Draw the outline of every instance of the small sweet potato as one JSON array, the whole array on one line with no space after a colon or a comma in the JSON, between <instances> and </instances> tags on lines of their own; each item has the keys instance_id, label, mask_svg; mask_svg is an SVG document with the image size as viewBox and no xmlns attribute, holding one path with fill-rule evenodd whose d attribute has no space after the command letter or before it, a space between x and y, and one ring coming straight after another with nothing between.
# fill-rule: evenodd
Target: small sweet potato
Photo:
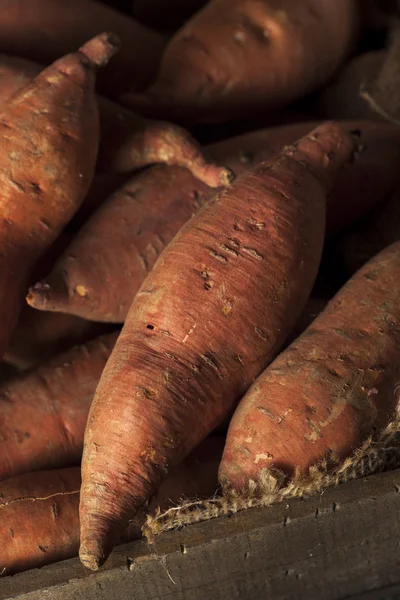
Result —
<instances>
[{"instance_id":1,"label":"small sweet potato","mask_svg":"<svg viewBox=\"0 0 400 600\"><path fill-rule=\"evenodd\" d=\"M49 64L63 55L73 51L87 40L103 31L112 31L121 39L122 47L112 66L104 71L99 80L100 90L110 95L114 95L130 87L140 90L153 81L167 38L117 11L101 3L87 0L6 0L0 0L0 52L19 56L45 64Z\"/></svg>"},{"instance_id":2,"label":"small sweet potato","mask_svg":"<svg viewBox=\"0 0 400 600\"><path fill-rule=\"evenodd\" d=\"M146 115L190 122L211 121L225 121L231 118L278 109L293 102L320 87L331 77L352 49L357 37L359 16L358 1L352 0L212 0L189 20L172 38L166 46L155 83L141 95L126 93L120 101Z\"/></svg>"},{"instance_id":3,"label":"small sweet potato","mask_svg":"<svg viewBox=\"0 0 400 600\"><path fill-rule=\"evenodd\" d=\"M278 351L307 301L317 272L323 245L326 197L338 170L352 156L354 139L334 123L327 123L287 148L275 161L261 163L238 178L230 188L215 196L184 226L162 254L136 295L118 341L104 371L91 408L86 430L82 469L83 480L80 506L81 538L80 556L83 564L94 570L105 560L119 532L158 486L170 468L178 464L221 422L252 382Z\"/></svg>"},{"instance_id":4,"label":"small sweet potato","mask_svg":"<svg viewBox=\"0 0 400 600\"><path fill-rule=\"evenodd\" d=\"M388 423L397 406L400 366L400 242L397 242L372 259L345 285L305 332L274 360L243 397L231 421L219 473L221 484L239 490L248 489L249 479L258 482L269 469L279 469L287 478L308 474L310 467L325 459L343 459Z\"/></svg>"},{"instance_id":5,"label":"small sweet potato","mask_svg":"<svg viewBox=\"0 0 400 600\"><path fill-rule=\"evenodd\" d=\"M39 285L30 290L27 301L34 307L42 310L63 311L93 320L123 322L135 294L162 251L184 224L211 197L211 190L192 176L185 169L158 166L136 175L110 197L85 225L58 261L50 275ZM337 178L327 205L327 234L330 236L348 225L385 196L398 183L400 175L397 166L400 155L400 129L395 126L358 121L342 124L349 130L358 130L364 150L356 156L352 164L344 166ZM239 174L276 155L282 147L310 131L315 123L302 123L253 132L208 147L210 155L222 164L226 164Z\"/></svg>"},{"instance_id":6,"label":"small sweet potato","mask_svg":"<svg viewBox=\"0 0 400 600\"><path fill-rule=\"evenodd\" d=\"M82 346L78 346L52 359L46 363L15 378L0 387L0 480L22 473L38 470L79 464L82 451L84 430L90 405L100 376L118 336L118 331L97 338Z\"/></svg>"},{"instance_id":7,"label":"small sweet potato","mask_svg":"<svg viewBox=\"0 0 400 600\"><path fill-rule=\"evenodd\" d=\"M0 545L2 549L0 560L0 575L8 575L70 558L78 554L79 542L79 490L81 481L79 468L73 467L57 470L25 474L10 479L0 484ZM218 488L217 473L225 438L211 437L206 440L178 467L172 471L157 491L147 507L143 508L129 524L119 541L125 542L141 538L141 529L147 512L152 513L158 507L166 509L178 503L184 498L207 498L213 495Z\"/></svg>"}]
</instances>

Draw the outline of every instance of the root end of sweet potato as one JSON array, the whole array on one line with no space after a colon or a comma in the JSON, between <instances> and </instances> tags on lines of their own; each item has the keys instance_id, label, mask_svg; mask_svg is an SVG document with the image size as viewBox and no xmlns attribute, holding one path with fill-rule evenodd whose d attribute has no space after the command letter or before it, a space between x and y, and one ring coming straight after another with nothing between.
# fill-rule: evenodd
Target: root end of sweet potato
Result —
<instances>
[{"instance_id":1,"label":"root end of sweet potato","mask_svg":"<svg viewBox=\"0 0 400 600\"><path fill-rule=\"evenodd\" d=\"M89 62L89 66L96 69L105 66L109 61L120 49L120 41L117 35L109 32L105 32L98 35L87 42L79 49L79 53Z\"/></svg>"},{"instance_id":2,"label":"root end of sweet potato","mask_svg":"<svg viewBox=\"0 0 400 600\"><path fill-rule=\"evenodd\" d=\"M68 290L63 281L62 280L56 288L45 281L39 282L30 287L26 297L26 301L29 306L38 310L47 311L62 312L64 308L66 308L68 304Z\"/></svg>"}]
</instances>

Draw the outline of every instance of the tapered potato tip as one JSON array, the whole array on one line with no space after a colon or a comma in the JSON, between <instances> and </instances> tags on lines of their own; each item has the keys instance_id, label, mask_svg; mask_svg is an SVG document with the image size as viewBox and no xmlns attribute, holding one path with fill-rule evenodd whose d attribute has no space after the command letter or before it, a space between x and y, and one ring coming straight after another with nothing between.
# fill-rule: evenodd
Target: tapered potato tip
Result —
<instances>
[{"instance_id":1,"label":"tapered potato tip","mask_svg":"<svg viewBox=\"0 0 400 600\"><path fill-rule=\"evenodd\" d=\"M81 562L83 566L93 571L97 571L102 565L106 560L97 544L94 544L92 549L86 546L81 548L79 552L79 557Z\"/></svg>"},{"instance_id":2,"label":"tapered potato tip","mask_svg":"<svg viewBox=\"0 0 400 600\"><path fill-rule=\"evenodd\" d=\"M64 308L67 308L69 300L68 290L62 278L58 278L56 285L48 283L44 280L35 284L29 288L26 298L28 305L38 310L62 312Z\"/></svg>"},{"instance_id":3,"label":"tapered potato tip","mask_svg":"<svg viewBox=\"0 0 400 600\"><path fill-rule=\"evenodd\" d=\"M104 32L91 39L78 49L79 54L83 55L92 68L99 68L105 66L109 61L119 50L121 45L118 37L116 34L108 32Z\"/></svg>"}]
</instances>

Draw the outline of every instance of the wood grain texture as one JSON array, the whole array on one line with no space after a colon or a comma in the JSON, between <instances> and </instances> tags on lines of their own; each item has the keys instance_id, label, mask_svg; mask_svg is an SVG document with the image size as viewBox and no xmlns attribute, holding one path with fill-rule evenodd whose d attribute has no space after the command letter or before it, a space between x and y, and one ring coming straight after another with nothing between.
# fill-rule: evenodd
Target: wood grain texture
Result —
<instances>
[{"instance_id":1,"label":"wood grain texture","mask_svg":"<svg viewBox=\"0 0 400 600\"><path fill-rule=\"evenodd\" d=\"M400 471L393 471L348 483L307 500L296 500L274 507L248 510L228 518L221 518L190 526L182 530L161 535L151 548L143 540L116 548L105 567L96 573L89 573L74 559L12 577L0 579L0 600L18 599L23 600L176 600L250 600L267 598L271 600L346 600L398 600L400 596L400 557L399 553L400 515Z\"/></svg>"}]
</instances>

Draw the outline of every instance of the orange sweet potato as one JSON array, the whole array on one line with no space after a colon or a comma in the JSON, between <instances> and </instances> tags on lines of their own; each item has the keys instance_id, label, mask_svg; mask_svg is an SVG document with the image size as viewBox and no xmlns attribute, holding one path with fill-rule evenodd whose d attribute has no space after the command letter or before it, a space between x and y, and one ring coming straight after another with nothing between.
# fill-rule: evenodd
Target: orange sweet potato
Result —
<instances>
[{"instance_id":1,"label":"orange sweet potato","mask_svg":"<svg viewBox=\"0 0 400 600\"><path fill-rule=\"evenodd\" d=\"M126 93L120 100L145 114L194 122L205 121L222 121L247 114L280 108L308 94L326 82L340 65L353 47L358 28L358 1L349 0L212 0L175 34L166 47L155 83L141 95Z\"/></svg>"},{"instance_id":2,"label":"orange sweet potato","mask_svg":"<svg viewBox=\"0 0 400 600\"><path fill-rule=\"evenodd\" d=\"M91 320L123 322L135 294L161 252L183 225L210 198L211 190L183 169L158 166L136 175L110 197L85 225L58 261L50 275L39 285L30 290L28 301L33 307L43 310L65 311ZM386 195L399 180L398 163L400 152L400 130L395 126L357 121L344 124L348 130L358 129L366 150L356 156L352 164L344 166L339 174L328 202L327 233L331 235L346 226ZM253 132L210 146L209 152L218 162L228 165L238 174L253 167L263 160L271 159L284 145L292 142L309 131L315 123L302 123Z\"/></svg>"},{"instance_id":3,"label":"orange sweet potato","mask_svg":"<svg viewBox=\"0 0 400 600\"><path fill-rule=\"evenodd\" d=\"M117 11L101 3L87 0L7 0L1 0L0 5L1 14L0 23L0 52L16 55L45 64L49 64L63 55L73 51L87 40L103 31L113 31L122 41L121 51L116 58L113 66L105 70L99 81L100 88L103 92L114 95L132 86L136 89L141 89L153 81L167 38Z\"/></svg>"},{"instance_id":4,"label":"orange sweet potato","mask_svg":"<svg viewBox=\"0 0 400 600\"><path fill-rule=\"evenodd\" d=\"M352 157L353 139L336 124L327 123L286 149L275 161L262 163L237 179L231 188L217 195L185 225L162 254L136 295L119 339L104 371L92 405L86 431L82 470L83 478L80 508L81 530L80 556L83 564L94 570L104 561L115 542L117 533L137 511L172 467L180 462L218 425L278 350L305 305L316 275L323 245L326 195L339 168Z\"/></svg>"},{"instance_id":5,"label":"orange sweet potato","mask_svg":"<svg viewBox=\"0 0 400 600\"><path fill-rule=\"evenodd\" d=\"M190 134L179 126L166 122L150 121L103 97L98 97L100 120L100 141L96 167L96 171L126 173L154 163L161 163L185 166L197 177L211 187L227 185L232 180L232 173L207 161L199 145ZM42 70L40 65L28 60L0 55L0 99L4 102L25 83L35 77Z\"/></svg>"},{"instance_id":6,"label":"orange sweet potato","mask_svg":"<svg viewBox=\"0 0 400 600\"><path fill-rule=\"evenodd\" d=\"M249 480L259 481L269 469L278 469L288 477L308 474L309 468L323 459L342 459L360 446L363 441L386 425L392 416L397 405L400 368L400 291L398 284L400 273L400 243L397 242L372 259L345 285L306 331L266 369L243 397L231 421L220 469L220 482L239 491L248 487Z\"/></svg>"},{"instance_id":7,"label":"orange sweet potato","mask_svg":"<svg viewBox=\"0 0 400 600\"><path fill-rule=\"evenodd\" d=\"M82 451L83 435L89 409L99 378L118 336L118 331L97 338L82 346L78 346L52 359L46 363L15 378L0 387L0 480L22 473L44 469L79 464Z\"/></svg>"},{"instance_id":8,"label":"orange sweet potato","mask_svg":"<svg viewBox=\"0 0 400 600\"><path fill-rule=\"evenodd\" d=\"M17 321L20 304L32 266L45 249L52 244L84 199L93 176L98 148L99 124L96 98L94 93L95 73L98 67L104 65L117 49L115 37L109 34L101 34L86 44L77 52L64 57L43 71L31 82L22 87L3 107L0 113L0 134L2 142L0 153L0 208L2 216L0 231L1 266L0 289L0 320L2 324L0 339L0 356L4 353L13 327Z\"/></svg>"},{"instance_id":9,"label":"orange sweet potato","mask_svg":"<svg viewBox=\"0 0 400 600\"><path fill-rule=\"evenodd\" d=\"M50 563L70 558L78 554L79 542L79 508L80 469L75 467L59 470L25 474L10 479L0 484L0 543L2 550L0 560L0 575L8 575L25 570L40 567ZM173 470L157 491L148 506L140 511L122 534L120 543L140 538L146 512L152 513L158 507L166 509L177 503L183 498L207 498L214 494L218 488L217 473L223 447L224 438L213 437L206 440L178 467Z\"/></svg>"}]
</instances>

